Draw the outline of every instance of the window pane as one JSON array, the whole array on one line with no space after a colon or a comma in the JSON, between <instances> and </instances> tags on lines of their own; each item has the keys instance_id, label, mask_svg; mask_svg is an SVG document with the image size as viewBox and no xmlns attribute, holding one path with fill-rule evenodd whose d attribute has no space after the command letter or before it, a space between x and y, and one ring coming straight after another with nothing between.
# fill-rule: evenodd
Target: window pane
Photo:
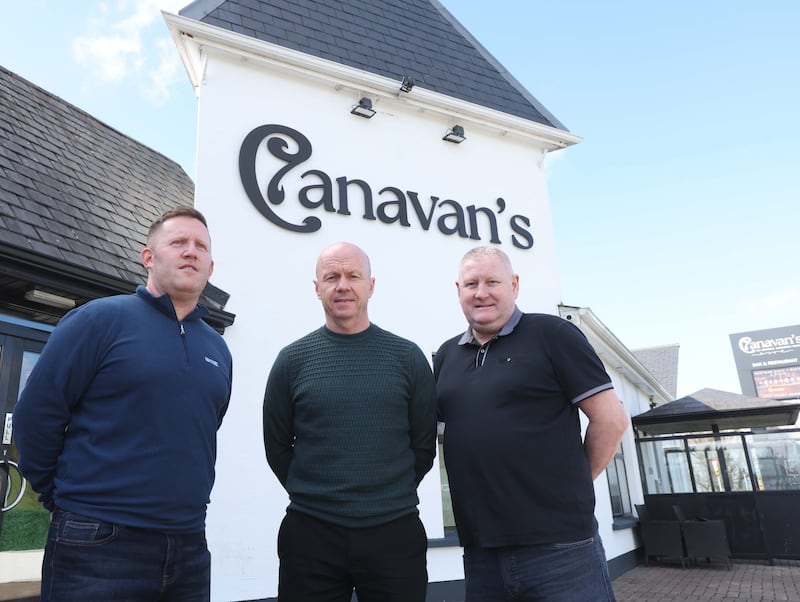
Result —
<instances>
[{"instance_id":1,"label":"window pane","mask_svg":"<svg viewBox=\"0 0 800 602\"><path fill-rule=\"evenodd\" d=\"M795 490L800 489L800 432L793 431L775 433L750 435L747 437L751 463L754 471L758 490Z\"/></svg>"},{"instance_id":2,"label":"window pane","mask_svg":"<svg viewBox=\"0 0 800 602\"><path fill-rule=\"evenodd\" d=\"M444 528L454 528L455 524L450 493L448 478L441 452L441 444L439 449L441 482L441 483L443 518L443 524Z\"/></svg>"},{"instance_id":3,"label":"window pane","mask_svg":"<svg viewBox=\"0 0 800 602\"><path fill-rule=\"evenodd\" d=\"M20 381L18 395L19 397L27 382L27 380L40 355L39 352L24 351L22 355L21 370Z\"/></svg>"},{"instance_id":4,"label":"window pane","mask_svg":"<svg viewBox=\"0 0 800 602\"><path fill-rule=\"evenodd\" d=\"M664 451L669 482L669 491L673 493L689 493L693 492L690 471L688 461L685 453L683 449L669 448L665 448Z\"/></svg>"},{"instance_id":5,"label":"window pane","mask_svg":"<svg viewBox=\"0 0 800 602\"><path fill-rule=\"evenodd\" d=\"M606 469L612 512L612 516L619 516L628 515L632 513L624 459L624 455L620 450Z\"/></svg>"},{"instance_id":6,"label":"window pane","mask_svg":"<svg viewBox=\"0 0 800 602\"><path fill-rule=\"evenodd\" d=\"M697 492L713 492L746 491L751 489L750 478L740 435L732 435L689 439L689 446Z\"/></svg>"},{"instance_id":7,"label":"window pane","mask_svg":"<svg viewBox=\"0 0 800 602\"><path fill-rule=\"evenodd\" d=\"M745 452L742 445L740 436L728 440L725 446L726 454L726 463L730 488L731 491L752 491L752 484L750 472L747 463Z\"/></svg>"},{"instance_id":8,"label":"window pane","mask_svg":"<svg viewBox=\"0 0 800 602\"><path fill-rule=\"evenodd\" d=\"M662 440L639 442L639 448L643 486L646 494L658 494L691 492L692 488L683 439L666 439Z\"/></svg>"},{"instance_id":9,"label":"window pane","mask_svg":"<svg viewBox=\"0 0 800 602\"><path fill-rule=\"evenodd\" d=\"M608 466L606 470L609 489L612 512L612 516L618 516L623 514L622 496L620 490L618 470L616 463L612 461Z\"/></svg>"},{"instance_id":10,"label":"window pane","mask_svg":"<svg viewBox=\"0 0 800 602\"><path fill-rule=\"evenodd\" d=\"M616 471L619 479L620 499L622 507L622 514L627 515L632 514L632 508L630 500L629 488L627 480L627 474L625 466L624 454L620 452L614 461L616 467Z\"/></svg>"},{"instance_id":11,"label":"window pane","mask_svg":"<svg viewBox=\"0 0 800 602\"><path fill-rule=\"evenodd\" d=\"M451 528L455 528L455 524L450 493L448 476L446 470L444 461L443 444L444 423L438 423L438 453L440 473L443 517L443 527L446 529Z\"/></svg>"}]
</instances>

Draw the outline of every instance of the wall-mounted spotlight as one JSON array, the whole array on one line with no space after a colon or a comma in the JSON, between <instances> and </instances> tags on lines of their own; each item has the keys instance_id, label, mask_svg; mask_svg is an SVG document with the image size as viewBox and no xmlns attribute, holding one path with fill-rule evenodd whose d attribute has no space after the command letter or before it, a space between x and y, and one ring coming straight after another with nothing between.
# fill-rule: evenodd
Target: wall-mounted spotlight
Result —
<instances>
[{"instance_id":1,"label":"wall-mounted spotlight","mask_svg":"<svg viewBox=\"0 0 800 602\"><path fill-rule=\"evenodd\" d=\"M359 103L352 108L351 113L365 118L370 118L374 116L376 112L372 107L372 103L371 99L366 97L362 97L359 101Z\"/></svg>"},{"instance_id":2,"label":"wall-mounted spotlight","mask_svg":"<svg viewBox=\"0 0 800 602\"><path fill-rule=\"evenodd\" d=\"M37 288L33 288L25 292L24 296L26 300L61 309L70 309L75 307L76 301L70 298L55 294L46 292Z\"/></svg>"},{"instance_id":3,"label":"wall-mounted spotlight","mask_svg":"<svg viewBox=\"0 0 800 602\"><path fill-rule=\"evenodd\" d=\"M402 80L400 90L407 93L411 91L415 84L415 80L409 76L404 76Z\"/></svg>"},{"instance_id":4,"label":"wall-mounted spotlight","mask_svg":"<svg viewBox=\"0 0 800 602\"><path fill-rule=\"evenodd\" d=\"M466 139L464 129L461 125L454 125L451 129L447 131L445 135L443 136L443 140L455 143L461 143Z\"/></svg>"}]
</instances>

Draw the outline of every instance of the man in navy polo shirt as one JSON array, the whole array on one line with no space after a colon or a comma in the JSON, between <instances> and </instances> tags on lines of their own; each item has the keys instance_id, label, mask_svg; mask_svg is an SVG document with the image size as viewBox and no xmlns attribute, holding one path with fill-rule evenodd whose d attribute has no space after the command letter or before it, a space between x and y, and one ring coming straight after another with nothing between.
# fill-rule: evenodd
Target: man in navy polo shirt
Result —
<instances>
[{"instance_id":1,"label":"man in navy polo shirt","mask_svg":"<svg viewBox=\"0 0 800 602\"><path fill-rule=\"evenodd\" d=\"M445 423L444 452L457 530L464 553L466 602L511 600L590 601L615 600L594 515L594 480L613 458L629 420L600 359L579 329L560 317L544 314L523 314L516 306L520 280L506 254L495 247L478 247L468 252L461 261L457 285L459 301L470 328L442 344L434 359L440 418ZM582 439L579 410L588 418L588 426Z\"/></svg>"}]
</instances>

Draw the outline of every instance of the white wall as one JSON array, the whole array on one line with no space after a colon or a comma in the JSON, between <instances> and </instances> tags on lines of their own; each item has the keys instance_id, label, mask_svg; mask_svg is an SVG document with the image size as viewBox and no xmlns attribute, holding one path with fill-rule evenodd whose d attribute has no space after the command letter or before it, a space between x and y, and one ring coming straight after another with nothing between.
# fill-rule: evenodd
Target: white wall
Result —
<instances>
[{"instance_id":1,"label":"white wall","mask_svg":"<svg viewBox=\"0 0 800 602\"><path fill-rule=\"evenodd\" d=\"M12 582L18 582L37 581L41 579L41 569L44 552L43 548L38 550L31 550L7 552L0 552L0 584Z\"/></svg>"},{"instance_id":2,"label":"white wall","mask_svg":"<svg viewBox=\"0 0 800 602\"><path fill-rule=\"evenodd\" d=\"M401 98L382 98L374 104L378 114L368 120L348 113L359 97L322 80L231 58L210 55L199 93L199 111L196 206L209 218L216 268L211 281L232 295L226 308L237 316L224 335L234 357L234 389L229 411L220 433L216 484L208 514L208 538L213 557L212 589L215 600L243 600L276 595L277 576L276 533L289 499L266 464L262 443L261 412L264 387L271 363L281 347L323 324L323 313L312 288L317 254L330 243L345 239L360 245L370 256L377 287L369 306L372 322L416 342L428 354L465 327L454 285L459 258L471 247L489 242L444 235L433 225L425 232L411 212L411 228L362 219L358 195L351 197L351 216L299 207L297 189L318 179L299 177L306 169L322 170L332 178L344 176L369 182L377 205L384 200L378 193L386 185L417 192L427 209L430 196L496 209L495 198L504 197L508 206L498 217L502 245L521 274L520 308L555 313L560 297L553 234L541 160L543 150L530 142L500 135L479 124L461 121L468 138L460 146L440 140L452 120L408 106ZM266 124L281 124L302 132L313 143L313 156L284 179L287 200L273 210L294 224L311 215L322 220L321 230L310 234L291 233L269 222L249 203L239 178L238 160L241 143L253 128ZM443 535L438 468L437 463L420 487L420 511L430 538ZM462 579L461 549L432 549L429 569L432 580ZM514 249L507 220L513 213L530 217L535 244L531 250ZM259 161L262 190L278 164L264 152Z\"/></svg>"}]
</instances>

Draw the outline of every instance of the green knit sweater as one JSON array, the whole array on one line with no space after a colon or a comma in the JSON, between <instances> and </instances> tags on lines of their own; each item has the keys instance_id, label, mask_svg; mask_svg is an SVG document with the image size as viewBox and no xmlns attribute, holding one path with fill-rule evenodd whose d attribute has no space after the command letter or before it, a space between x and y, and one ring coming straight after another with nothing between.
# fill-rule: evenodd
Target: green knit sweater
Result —
<instances>
[{"instance_id":1,"label":"green knit sweater","mask_svg":"<svg viewBox=\"0 0 800 602\"><path fill-rule=\"evenodd\" d=\"M366 331L353 335L336 334L324 326L282 349L270 372L265 394L263 419L264 439L268 463L291 497L289 508L347 527L360 527L377 525L417 511L417 485L433 464L436 442L436 393L431 369L424 355L417 345L372 324Z\"/></svg>"}]
</instances>

